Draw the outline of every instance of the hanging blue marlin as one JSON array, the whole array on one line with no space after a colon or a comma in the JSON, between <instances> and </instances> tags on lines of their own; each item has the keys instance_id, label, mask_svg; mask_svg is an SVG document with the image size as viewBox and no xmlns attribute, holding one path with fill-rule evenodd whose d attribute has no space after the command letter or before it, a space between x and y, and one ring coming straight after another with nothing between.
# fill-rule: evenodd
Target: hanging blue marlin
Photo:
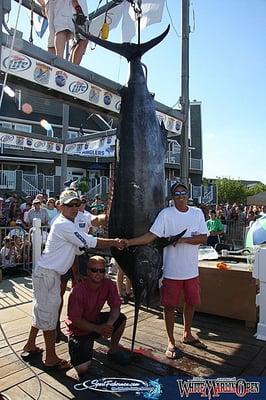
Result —
<instances>
[{"instance_id":1,"label":"hanging blue marlin","mask_svg":"<svg viewBox=\"0 0 266 400\"><path fill-rule=\"evenodd\" d=\"M117 150L113 197L109 220L109 237L132 238L146 233L149 229L158 213L165 205L165 180L164 167L167 139L166 130L159 124L156 114L153 96L149 93L141 61L141 56L164 39L169 31L170 25L164 33L148 42L141 44L126 43L120 44L105 41L79 31L90 40L125 57L130 62L130 75L127 87L123 87L121 91L121 106L119 122L117 133ZM111 250L113 255L122 269L131 281L135 300L135 313L132 343L133 350L140 304L149 304L158 286L158 281L161 275L162 265L162 251L163 247L175 241L185 233L185 231L171 240L166 239L162 242L155 242L149 245L130 247L122 251Z\"/></svg>"}]
</instances>

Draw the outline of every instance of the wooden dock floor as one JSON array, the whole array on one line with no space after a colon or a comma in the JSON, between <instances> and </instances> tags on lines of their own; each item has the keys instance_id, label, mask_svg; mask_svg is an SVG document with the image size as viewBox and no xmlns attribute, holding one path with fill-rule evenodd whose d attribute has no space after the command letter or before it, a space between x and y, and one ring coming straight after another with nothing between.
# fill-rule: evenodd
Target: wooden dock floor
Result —
<instances>
[{"instance_id":1,"label":"wooden dock floor","mask_svg":"<svg viewBox=\"0 0 266 400\"><path fill-rule=\"evenodd\" d=\"M254 330L245 328L244 322L198 313L194 316L193 330L196 335L208 345L208 350L200 350L188 345L178 344L183 354L178 360L167 360L164 355L166 344L166 337L162 311L159 306L148 311L142 309L140 313L135 348L132 363L126 367L121 367L108 361L106 357L107 343L101 342L95 342L94 351L94 357L90 372L90 377L123 377L134 378L175 376L200 377L225 376L229 377L248 376L266 376L266 342L254 339ZM88 398L88 391L76 391L73 386L78 383L71 371L66 374L62 372L48 372L44 371L41 358L35 360L30 369L17 355L21 352L27 336L31 322L32 288L30 277L20 277L12 279L7 279L0 282L0 398L2 393L7 394L11 400L36 399L41 389L40 399L49 400L94 398L92 394ZM121 344L126 349L130 349L134 311L134 304L130 303L121 307L127 318L127 326ZM57 346L57 351L60 356L68 358L67 342L61 341ZM182 317L178 313L175 328L176 338L181 338L182 330ZM43 337L41 333L38 337L38 344L43 345ZM65 298L62 321L65 315L67 299Z\"/></svg>"}]
</instances>

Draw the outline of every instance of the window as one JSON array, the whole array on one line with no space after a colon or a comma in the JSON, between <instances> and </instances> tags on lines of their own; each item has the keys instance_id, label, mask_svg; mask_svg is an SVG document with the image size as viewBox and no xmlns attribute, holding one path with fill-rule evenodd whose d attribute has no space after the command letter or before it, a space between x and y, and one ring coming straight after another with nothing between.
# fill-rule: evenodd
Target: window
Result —
<instances>
[{"instance_id":1,"label":"window","mask_svg":"<svg viewBox=\"0 0 266 400\"><path fill-rule=\"evenodd\" d=\"M32 127L31 125L19 124L14 124L14 129L20 131L30 133L32 132Z\"/></svg>"},{"instance_id":2,"label":"window","mask_svg":"<svg viewBox=\"0 0 266 400\"><path fill-rule=\"evenodd\" d=\"M12 129L12 123L4 121L0 121L0 126L5 128Z\"/></svg>"},{"instance_id":3,"label":"window","mask_svg":"<svg viewBox=\"0 0 266 400\"><path fill-rule=\"evenodd\" d=\"M68 131L68 138L73 139L78 137L79 136L79 132L75 131Z\"/></svg>"}]
</instances>

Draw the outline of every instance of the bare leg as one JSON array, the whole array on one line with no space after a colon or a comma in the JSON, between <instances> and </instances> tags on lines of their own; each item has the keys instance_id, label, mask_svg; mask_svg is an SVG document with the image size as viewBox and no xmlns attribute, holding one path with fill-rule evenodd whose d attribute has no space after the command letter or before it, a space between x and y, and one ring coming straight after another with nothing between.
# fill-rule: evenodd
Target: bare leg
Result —
<instances>
[{"instance_id":1,"label":"bare leg","mask_svg":"<svg viewBox=\"0 0 266 400\"><path fill-rule=\"evenodd\" d=\"M56 55L61 57L64 58L64 54L66 43L68 39L68 31L66 30L59 32L56 33L55 38L55 49Z\"/></svg>"},{"instance_id":2,"label":"bare leg","mask_svg":"<svg viewBox=\"0 0 266 400\"><path fill-rule=\"evenodd\" d=\"M127 278L126 276L125 281L126 294L130 295L132 292L132 286L130 281L128 277Z\"/></svg>"},{"instance_id":3,"label":"bare leg","mask_svg":"<svg viewBox=\"0 0 266 400\"><path fill-rule=\"evenodd\" d=\"M123 294L123 282L124 274L120 267L118 267L118 269L116 277L116 284L119 296L122 296Z\"/></svg>"},{"instance_id":4,"label":"bare leg","mask_svg":"<svg viewBox=\"0 0 266 400\"><path fill-rule=\"evenodd\" d=\"M183 339L188 340L192 340L195 338L192 336L191 329L194 312L194 306L186 303L185 302L183 311L184 325L184 330Z\"/></svg>"},{"instance_id":5,"label":"bare leg","mask_svg":"<svg viewBox=\"0 0 266 400\"><path fill-rule=\"evenodd\" d=\"M112 334L110 343L110 347L109 349L110 353L117 351L119 343L120 340L124 331L126 323L126 320L125 320L116 331Z\"/></svg>"},{"instance_id":6,"label":"bare leg","mask_svg":"<svg viewBox=\"0 0 266 400\"><path fill-rule=\"evenodd\" d=\"M58 319L56 331L57 331L56 342L60 341L60 336L64 335L63 334L61 331L60 324L60 320L63 304L64 296L66 289L67 285L67 281L61 281L60 288L61 301L58 313Z\"/></svg>"},{"instance_id":7,"label":"bare leg","mask_svg":"<svg viewBox=\"0 0 266 400\"><path fill-rule=\"evenodd\" d=\"M168 339L168 348L173 348L175 347L174 330L175 312L175 308L165 307L164 308L164 316L166 328Z\"/></svg>"},{"instance_id":8,"label":"bare leg","mask_svg":"<svg viewBox=\"0 0 266 400\"><path fill-rule=\"evenodd\" d=\"M48 47L48 52L52 54L56 54L55 47Z\"/></svg>"},{"instance_id":9,"label":"bare leg","mask_svg":"<svg viewBox=\"0 0 266 400\"><path fill-rule=\"evenodd\" d=\"M88 42L87 40L79 40L77 44L74 47L71 52L70 59L71 62L78 65L81 63L82 58L85 53Z\"/></svg>"},{"instance_id":10,"label":"bare leg","mask_svg":"<svg viewBox=\"0 0 266 400\"><path fill-rule=\"evenodd\" d=\"M43 331L46 349L45 364L48 366L57 364L62 360L56 355L55 348L55 340L56 332L55 330L52 330L48 331Z\"/></svg>"},{"instance_id":11,"label":"bare leg","mask_svg":"<svg viewBox=\"0 0 266 400\"><path fill-rule=\"evenodd\" d=\"M29 335L28 340L23 349L25 351L29 352L37 350L39 348L36 345L36 339L39 329L35 327L32 326Z\"/></svg>"}]
</instances>

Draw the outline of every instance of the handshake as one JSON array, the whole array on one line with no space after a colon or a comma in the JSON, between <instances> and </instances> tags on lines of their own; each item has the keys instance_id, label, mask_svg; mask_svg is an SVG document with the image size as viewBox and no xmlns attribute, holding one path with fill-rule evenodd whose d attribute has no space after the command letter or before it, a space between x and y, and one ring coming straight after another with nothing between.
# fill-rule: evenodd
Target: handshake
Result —
<instances>
[{"instance_id":1,"label":"handshake","mask_svg":"<svg viewBox=\"0 0 266 400\"><path fill-rule=\"evenodd\" d=\"M128 247L128 240L126 239L121 239L117 238L112 240L113 244L111 246L115 247L119 250L123 250Z\"/></svg>"}]
</instances>

